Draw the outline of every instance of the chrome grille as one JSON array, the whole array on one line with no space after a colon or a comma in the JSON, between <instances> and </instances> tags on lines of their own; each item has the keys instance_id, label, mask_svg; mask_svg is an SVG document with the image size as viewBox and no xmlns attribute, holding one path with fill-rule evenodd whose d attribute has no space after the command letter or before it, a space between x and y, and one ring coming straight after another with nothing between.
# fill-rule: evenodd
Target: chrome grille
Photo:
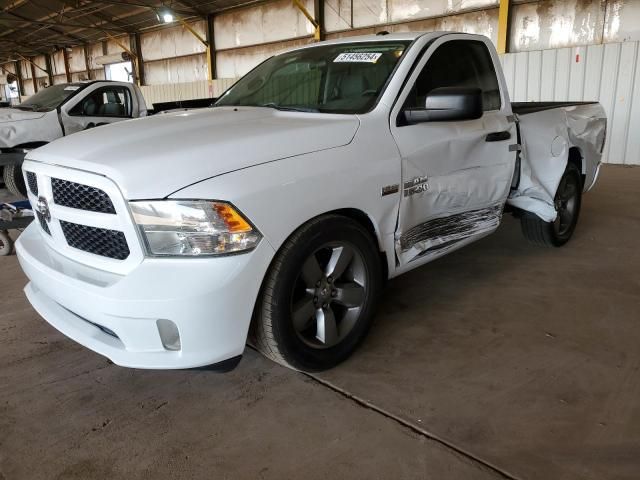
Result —
<instances>
[{"instance_id":1,"label":"chrome grille","mask_svg":"<svg viewBox=\"0 0 640 480\"><path fill-rule=\"evenodd\" d=\"M51 178L51 184L53 196L53 200L55 204L72 208L94 212L102 213L115 214L116 212L112 202L108 195L103 190L93 187L69 181L56 178Z\"/></svg>"},{"instance_id":2,"label":"chrome grille","mask_svg":"<svg viewBox=\"0 0 640 480\"><path fill-rule=\"evenodd\" d=\"M77 224L60 220L61 227L68 245L79 250L102 256L119 260L124 260L129 257L130 251L124 233L119 231L82 225Z\"/></svg>"},{"instance_id":3,"label":"chrome grille","mask_svg":"<svg viewBox=\"0 0 640 480\"><path fill-rule=\"evenodd\" d=\"M48 235L51 235L51 233L47 222L45 218L40 212L36 211L36 214L41 227Z\"/></svg>"},{"instance_id":4,"label":"chrome grille","mask_svg":"<svg viewBox=\"0 0 640 480\"><path fill-rule=\"evenodd\" d=\"M131 220L126 201L115 183L102 175L63 167L25 160L24 165L24 178L28 197L34 211L36 228L40 229L43 239L51 249L73 260L102 270L120 274L128 274L145 256L140 244L137 229Z\"/></svg>"},{"instance_id":5,"label":"chrome grille","mask_svg":"<svg viewBox=\"0 0 640 480\"><path fill-rule=\"evenodd\" d=\"M34 195L38 196L38 187L36 174L32 172L26 172L28 187L29 185L29 189Z\"/></svg>"}]
</instances>

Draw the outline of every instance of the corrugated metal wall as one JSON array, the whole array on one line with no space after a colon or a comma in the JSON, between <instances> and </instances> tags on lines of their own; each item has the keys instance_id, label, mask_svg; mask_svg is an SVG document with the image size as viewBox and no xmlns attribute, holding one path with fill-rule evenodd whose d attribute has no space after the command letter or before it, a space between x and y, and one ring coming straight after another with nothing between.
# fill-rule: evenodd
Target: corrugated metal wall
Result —
<instances>
[{"instance_id":1,"label":"corrugated metal wall","mask_svg":"<svg viewBox=\"0 0 640 480\"><path fill-rule=\"evenodd\" d=\"M202 98L211 97L218 97L236 81L236 79L217 79L210 82L205 80L185 83L142 86L141 89L145 98L148 107L151 108L153 103Z\"/></svg>"},{"instance_id":2,"label":"corrugated metal wall","mask_svg":"<svg viewBox=\"0 0 640 480\"><path fill-rule=\"evenodd\" d=\"M640 165L640 138L632 133L640 130L640 72L637 68L640 52L640 41L522 52L503 55L501 59L508 88L513 101L599 101L605 109L609 124L603 160L608 163ZM141 87L149 105L155 102L211 96L217 97L237 80L233 78L213 80L211 90L206 81L178 84Z\"/></svg>"},{"instance_id":3,"label":"corrugated metal wall","mask_svg":"<svg viewBox=\"0 0 640 480\"><path fill-rule=\"evenodd\" d=\"M639 42L629 42L525 52L507 54L501 57L505 78L513 101L599 101L606 111L608 119L608 131L603 160L608 163L640 165L640 137L633 133L640 130L640 73L637 68L639 52Z\"/></svg>"}]
</instances>

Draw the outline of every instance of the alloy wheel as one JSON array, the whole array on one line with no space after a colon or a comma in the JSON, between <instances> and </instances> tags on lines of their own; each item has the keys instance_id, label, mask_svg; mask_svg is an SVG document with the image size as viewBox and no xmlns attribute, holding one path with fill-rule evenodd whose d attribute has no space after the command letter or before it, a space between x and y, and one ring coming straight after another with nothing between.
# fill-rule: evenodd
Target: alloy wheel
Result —
<instances>
[{"instance_id":1,"label":"alloy wheel","mask_svg":"<svg viewBox=\"0 0 640 480\"><path fill-rule=\"evenodd\" d=\"M304 262L292 292L291 315L295 332L302 341L313 348L322 349L337 345L351 332L357 323L365 303L368 284L368 275L363 256L356 247L346 242L333 242L324 245L311 254Z\"/></svg>"},{"instance_id":2,"label":"alloy wheel","mask_svg":"<svg viewBox=\"0 0 640 480\"><path fill-rule=\"evenodd\" d=\"M557 212L557 216L553 225L555 232L558 236L563 236L572 228L577 210L579 189L579 181L576 175L565 175L562 179L557 191L555 202L555 207Z\"/></svg>"}]
</instances>

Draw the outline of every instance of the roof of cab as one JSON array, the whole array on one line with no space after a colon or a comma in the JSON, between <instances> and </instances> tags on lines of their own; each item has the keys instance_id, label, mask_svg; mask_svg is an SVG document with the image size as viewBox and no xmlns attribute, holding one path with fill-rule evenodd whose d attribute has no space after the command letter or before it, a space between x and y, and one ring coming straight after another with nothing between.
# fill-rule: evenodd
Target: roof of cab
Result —
<instances>
[{"instance_id":1,"label":"roof of cab","mask_svg":"<svg viewBox=\"0 0 640 480\"><path fill-rule=\"evenodd\" d=\"M446 34L459 33L447 31L425 32L415 31L417 32L400 32L344 37L330 40L326 40L321 42L308 44L300 47L287 50L283 53L326 45L366 42L404 41L413 41L421 37L425 37L436 38Z\"/></svg>"}]
</instances>

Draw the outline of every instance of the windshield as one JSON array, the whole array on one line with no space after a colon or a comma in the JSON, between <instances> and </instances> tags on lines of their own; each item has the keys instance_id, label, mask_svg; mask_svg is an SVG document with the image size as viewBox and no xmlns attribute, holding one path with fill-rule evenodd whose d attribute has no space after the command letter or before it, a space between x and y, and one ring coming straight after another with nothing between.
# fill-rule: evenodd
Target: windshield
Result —
<instances>
[{"instance_id":1,"label":"windshield","mask_svg":"<svg viewBox=\"0 0 640 480\"><path fill-rule=\"evenodd\" d=\"M73 83L69 84L64 84L54 85L41 90L30 97L26 100L15 107L21 109L41 112L53 110L59 106L65 100L83 85L79 83Z\"/></svg>"},{"instance_id":2,"label":"windshield","mask_svg":"<svg viewBox=\"0 0 640 480\"><path fill-rule=\"evenodd\" d=\"M258 106L289 110L334 113L365 113L375 105L390 75L410 42L406 41L365 42L319 46L277 55L269 59L250 72L231 88L216 102L215 106Z\"/></svg>"}]
</instances>

